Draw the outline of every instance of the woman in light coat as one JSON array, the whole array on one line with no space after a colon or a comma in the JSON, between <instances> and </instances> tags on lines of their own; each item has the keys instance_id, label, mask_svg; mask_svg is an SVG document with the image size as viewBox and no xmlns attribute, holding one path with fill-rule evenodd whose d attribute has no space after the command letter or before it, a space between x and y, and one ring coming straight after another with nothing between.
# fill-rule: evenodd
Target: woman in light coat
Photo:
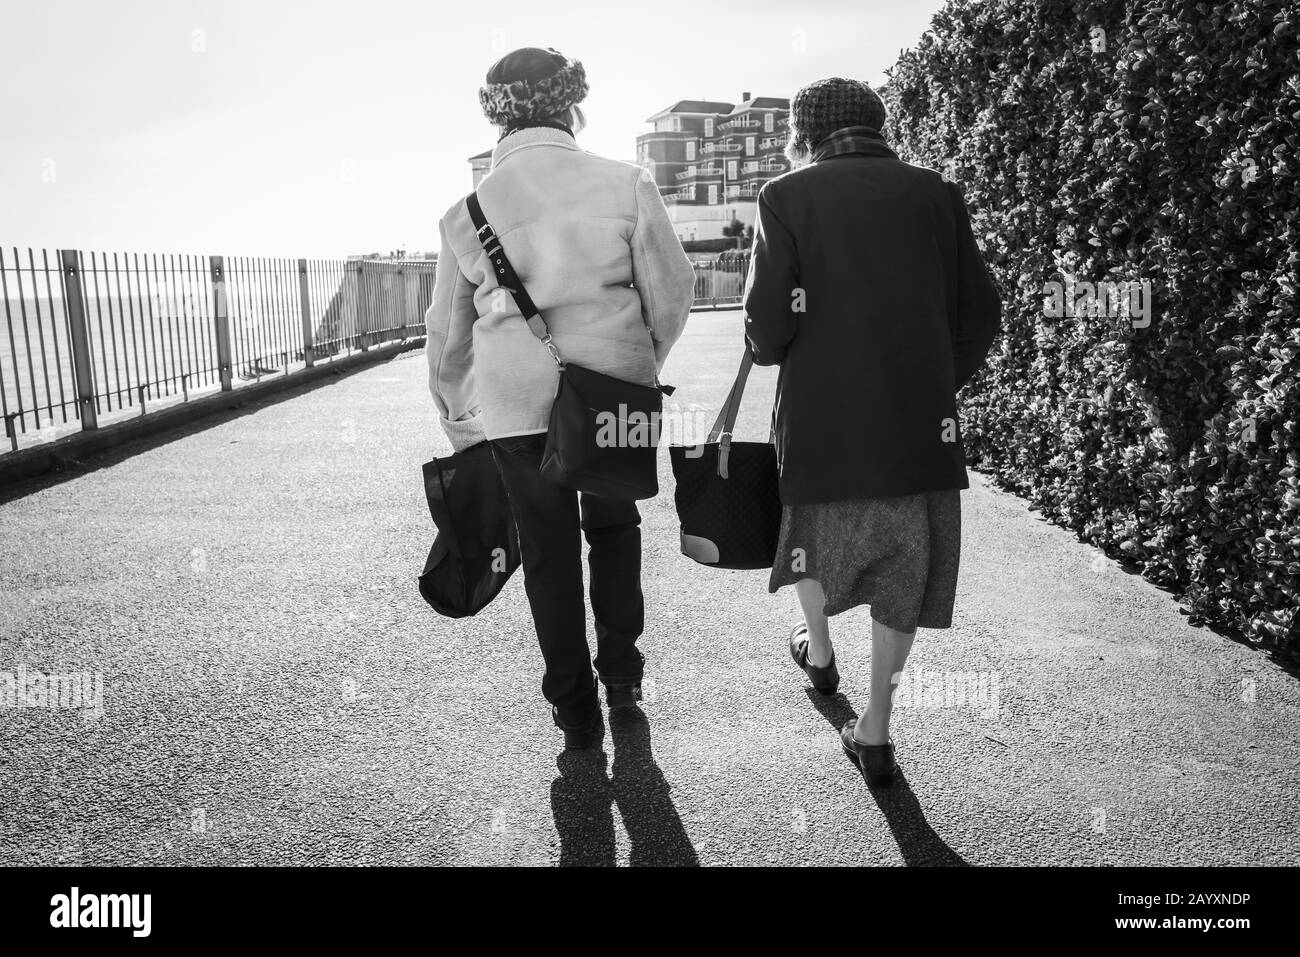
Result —
<instances>
[{"instance_id":1,"label":"woman in light coat","mask_svg":"<svg viewBox=\"0 0 1300 957\"><path fill-rule=\"evenodd\" d=\"M441 247L433 302L426 315L429 385L445 431L456 451L489 440L508 493L518 529L527 593L545 665L542 689L569 748L597 745L603 729L586 632L580 530L589 544L590 594L598 647L594 664L610 707L634 705L639 699L645 658L635 646L644 626L639 515L635 503L579 494L543 479L538 472L558 370L547 347L527 326L510 292L498 286L463 199L451 207L440 221ZM586 122L578 106L589 90L582 64L550 49L523 48L494 63L478 96L486 116L501 134L488 172L477 191L483 213L539 311L559 355L567 361L628 381L653 387L670 349L681 333L693 299L694 274L652 179L641 168L584 152L574 138Z\"/></svg>"}]
</instances>

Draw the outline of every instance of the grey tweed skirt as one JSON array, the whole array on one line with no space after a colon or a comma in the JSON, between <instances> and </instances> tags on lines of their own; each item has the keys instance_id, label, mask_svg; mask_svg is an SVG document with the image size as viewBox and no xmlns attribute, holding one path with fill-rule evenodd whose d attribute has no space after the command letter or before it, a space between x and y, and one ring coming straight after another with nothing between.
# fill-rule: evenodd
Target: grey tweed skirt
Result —
<instances>
[{"instance_id":1,"label":"grey tweed skirt","mask_svg":"<svg viewBox=\"0 0 1300 957\"><path fill-rule=\"evenodd\" d=\"M873 619L899 631L912 632L919 627L936 629L951 627L960 555L960 493L957 489L895 497L788 506L784 508L769 593L808 577L819 581L826 596L824 614L832 616L860 605L870 605Z\"/></svg>"}]
</instances>

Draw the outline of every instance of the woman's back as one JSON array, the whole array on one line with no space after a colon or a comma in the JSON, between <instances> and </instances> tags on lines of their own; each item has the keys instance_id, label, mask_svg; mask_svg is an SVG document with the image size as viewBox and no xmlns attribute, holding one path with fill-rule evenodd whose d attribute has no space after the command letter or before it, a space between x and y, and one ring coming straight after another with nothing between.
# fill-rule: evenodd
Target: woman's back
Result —
<instances>
[{"instance_id":1,"label":"woman's back","mask_svg":"<svg viewBox=\"0 0 1300 957\"><path fill-rule=\"evenodd\" d=\"M649 386L690 310L693 270L667 220L657 188L640 168L581 151L571 134L551 127L531 127L509 134L494 149L492 170L477 190L483 212L542 317L562 359L622 379ZM471 324L474 371L487 437L494 438L545 431L556 384L556 366L545 347L524 322L513 296L498 285L463 200L449 209L442 220L444 247L452 251L460 278L456 289L444 289L447 309L460 309ZM432 366L430 383L437 396L441 383L438 367Z\"/></svg>"},{"instance_id":2,"label":"woman's back","mask_svg":"<svg viewBox=\"0 0 1300 957\"><path fill-rule=\"evenodd\" d=\"M972 323L980 328L980 360L997 321L999 303L969 235L970 228L959 192L935 171L901 162L877 135L855 137L852 149L826 157L767 183L760 195L753 278L745 302L759 363L782 363L776 419L784 501L815 502L900 495L967 486L964 457L957 426L956 389L972 371L961 339Z\"/></svg>"}]
</instances>

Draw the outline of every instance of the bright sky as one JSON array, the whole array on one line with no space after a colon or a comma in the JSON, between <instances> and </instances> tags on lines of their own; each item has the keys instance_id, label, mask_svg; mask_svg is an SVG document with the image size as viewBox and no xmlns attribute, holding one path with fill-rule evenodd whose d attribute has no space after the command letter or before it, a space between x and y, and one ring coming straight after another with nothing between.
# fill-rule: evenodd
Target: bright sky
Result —
<instances>
[{"instance_id":1,"label":"bright sky","mask_svg":"<svg viewBox=\"0 0 1300 957\"><path fill-rule=\"evenodd\" d=\"M922 35L941 0L805 0L616 2L423 0L5 0L0 57L0 245L115 251L284 256L336 256L375 251L436 249L438 216L472 186L467 157L495 145L495 135L478 107L477 90L492 61L517 46L551 46L584 62L590 85L583 148L630 161L647 116L683 97L739 102L742 92L785 97L810 80L842 74L881 83L884 70Z\"/></svg>"}]
</instances>

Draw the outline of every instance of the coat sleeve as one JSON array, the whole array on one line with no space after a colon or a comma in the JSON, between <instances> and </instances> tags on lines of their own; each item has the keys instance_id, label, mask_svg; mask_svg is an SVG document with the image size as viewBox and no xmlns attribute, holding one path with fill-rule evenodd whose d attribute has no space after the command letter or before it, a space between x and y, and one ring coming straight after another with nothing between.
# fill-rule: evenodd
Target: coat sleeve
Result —
<instances>
[{"instance_id":1,"label":"coat sleeve","mask_svg":"<svg viewBox=\"0 0 1300 957\"><path fill-rule=\"evenodd\" d=\"M954 376L957 389L965 385L981 367L998 332L1001 320L1001 300L991 279L973 234L969 214L960 190L954 183L947 183L952 200L957 226L958 290L956 308L950 312L950 328L954 361Z\"/></svg>"},{"instance_id":2,"label":"coat sleeve","mask_svg":"<svg viewBox=\"0 0 1300 957\"><path fill-rule=\"evenodd\" d=\"M674 230L656 184L644 170L635 183L637 220L630 239L634 285L640 295L643 319L651 334L657 368L661 369L669 351L682 333L694 299L694 269Z\"/></svg>"},{"instance_id":3,"label":"coat sleeve","mask_svg":"<svg viewBox=\"0 0 1300 957\"><path fill-rule=\"evenodd\" d=\"M747 342L755 364L762 366L780 364L796 332L798 315L796 308L803 300L795 293L800 284L797 250L793 235L773 207L770 183L759 191L750 268L743 299Z\"/></svg>"},{"instance_id":4,"label":"coat sleeve","mask_svg":"<svg viewBox=\"0 0 1300 957\"><path fill-rule=\"evenodd\" d=\"M473 299L475 287L461 272L456 254L448 241L445 223L440 223L440 247L432 302L425 314L426 334L426 355L429 367L429 388L441 418L441 425L456 452L486 440L475 385L472 334L477 315Z\"/></svg>"}]
</instances>

